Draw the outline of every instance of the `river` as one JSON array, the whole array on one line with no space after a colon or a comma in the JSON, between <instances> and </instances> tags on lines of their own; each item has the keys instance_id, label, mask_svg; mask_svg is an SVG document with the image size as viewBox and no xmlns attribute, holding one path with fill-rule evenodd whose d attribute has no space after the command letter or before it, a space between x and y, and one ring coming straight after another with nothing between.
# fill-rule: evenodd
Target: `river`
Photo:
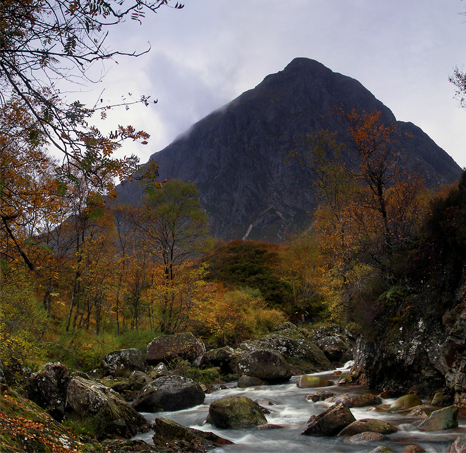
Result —
<instances>
[{"instance_id":1,"label":"river","mask_svg":"<svg viewBox=\"0 0 466 453\"><path fill-rule=\"evenodd\" d=\"M460 435L466 433L466 416L460 412L458 428L432 433L425 433L411 428L409 424L420 419L386 411L369 411L365 408L350 408L356 419L373 418L383 419L398 427L398 432L389 436L390 440L366 446L344 444L344 437L318 437L300 435L311 415L321 413L332 404L323 401L316 403L306 400L307 395L328 389L338 395L347 393L351 394L368 393L368 389L361 386L332 386L315 389L299 389L295 383L299 376L294 376L288 383L282 384L242 389L236 387L236 383L229 383L227 388L206 395L204 404L185 410L160 413L142 413L148 420L153 421L158 417L170 419L182 425L205 431L210 431L234 442L234 445L215 448L215 453L250 453L254 452L277 453L297 452L326 453L369 452L380 444L392 449L394 453L402 452L406 446L414 444L429 452L444 453L450 444ZM269 424L286 425L286 428L259 430L255 428L241 429L219 429L206 422L210 403L216 399L232 395L244 395L267 407L271 412L265 415ZM136 436L152 444L153 431ZM334 380L331 372L321 372L312 375ZM396 399L384 399L382 407L388 407Z\"/></svg>"}]
</instances>

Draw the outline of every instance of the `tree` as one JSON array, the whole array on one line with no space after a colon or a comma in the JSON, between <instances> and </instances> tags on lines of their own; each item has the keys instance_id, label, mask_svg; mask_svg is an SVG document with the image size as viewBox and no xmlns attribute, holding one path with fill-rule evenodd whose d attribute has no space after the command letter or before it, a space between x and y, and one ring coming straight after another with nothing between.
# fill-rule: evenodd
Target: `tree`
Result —
<instances>
[{"instance_id":1,"label":"tree","mask_svg":"<svg viewBox=\"0 0 466 453\"><path fill-rule=\"evenodd\" d=\"M111 106L102 104L89 108L78 101L67 101L56 86L57 81L91 82L88 73L93 63L111 59L119 55L138 56L148 51L128 53L107 50L106 39L111 28L128 18L141 22L146 12L155 12L163 6L169 6L169 0L146 1L141 0L5 0L0 3L0 128L0 226L3 234L14 247L2 247L2 261L11 260L14 248L30 269L34 269L34 263L28 255L22 242L27 235L37 234L33 227L50 220L54 212L59 212L57 197L71 195L68 191L85 179L95 192L104 193L112 190L115 178L129 178L139 166L137 156L119 159L111 156L126 138L147 143L148 134L131 126L119 126L106 136L90 123L94 114L100 111L102 119ZM49 146L62 153L63 158L60 163L49 158L46 151ZM143 96L136 102L149 105L149 97ZM20 199L22 208L16 209ZM173 8L182 8L179 3Z\"/></svg>"},{"instance_id":2,"label":"tree","mask_svg":"<svg viewBox=\"0 0 466 453\"><path fill-rule=\"evenodd\" d=\"M169 6L169 0L46 0L42 1L28 0L4 0L0 6L0 82L4 99L9 95L16 94L23 102L36 122L39 131L47 140L64 153L70 166L77 166L88 175L97 176L97 169L102 165L114 171L124 162L110 159L111 150L119 138L139 138L133 128L119 128L107 138L103 137L98 130L87 125L87 121L95 111L105 112L109 106L88 109L78 101L67 104L54 84L56 80L72 80L77 77L90 81L87 74L92 64L98 61L108 60L120 55L138 56L148 51L128 53L108 50L105 44L109 28L119 24L128 17L140 22L147 11L155 12L163 6ZM143 96L140 101L146 105L149 99ZM183 8L178 2L173 8Z\"/></svg>"},{"instance_id":3,"label":"tree","mask_svg":"<svg viewBox=\"0 0 466 453\"><path fill-rule=\"evenodd\" d=\"M208 233L208 216L201 208L197 189L194 183L185 182L177 180L172 180L163 185L163 189L149 190L142 207L134 217L134 222L143 235L143 239L160 267L161 273L160 299L161 303L160 318L160 327L163 333L173 333L180 325L181 318L186 307L190 302L190 298L184 297L184 292L179 289L185 284L178 278L182 276L182 269L191 259L208 249L211 243Z\"/></svg>"},{"instance_id":4,"label":"tree","mask_svg":"<svg viewBox=\"0 0 466 453\"><path fill-rule=\"evenodd\" d=\"M386 125L382 118L380 111L366 112L358 112L353 109L350 113L341 112L347 123L347 129L357 155L356 168L352 173L355 179L362 182L362 186L353 193L354 199L350 206L352 216L362 254L371 265L375 265L388 279L392 278L389 262L395 251L405 245L406 241L412 236L415 226L419 221L417 206L418 197L424 185L415 168L410 167L404 162L398 139L398 131L395 123Z\"/></svg>"},{"instance_id":5,"label":"tree","mask_svg":"<svg viewBox=\"0 0 466 453\"><path fill-rule=\"evenodd\" d=\"M312 182L317 189L317 198L320 202L314 213L314 222L312 226L312 243L319 247L311 266L323 269L322 277L314 282L314 288L323 294L332 313L342 313L348 320L355 300L364 296L369 288L377 282L383 285L391 285L398 278L396 256L411 240L419 226L426 205L420 201L423 184L416 171L405 164L398 142L396 124L385 124L379 111L369 112L353 110L349 112L342 110L337 113L344 119L349 138L344 160L342 145L337 142L336 134L328 131L320 131L304 139L307 144L307 154L298 158L311 172Z\"/></svg>"},{"instance_id":6,"label":"tree","mask_svg":"<svg viewBox=\"0 0 466 453\"><path fill-rule=\"evenodd\" d=\"M456 88L455 91L455 97L459 100L461 108L466 108L466 73L461 71L456 67L452 76L449 77L449 81L454 84Z\"/></svg>"}]
</instances>

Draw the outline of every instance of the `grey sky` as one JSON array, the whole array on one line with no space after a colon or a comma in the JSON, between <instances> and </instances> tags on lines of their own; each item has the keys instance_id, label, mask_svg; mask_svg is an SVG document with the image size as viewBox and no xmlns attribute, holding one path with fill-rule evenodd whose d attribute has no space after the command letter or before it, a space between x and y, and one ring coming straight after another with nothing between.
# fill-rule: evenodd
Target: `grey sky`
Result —
<instances>
[{"instance_id":1,"label":"grey sky","mask_svg":"<svg viewBox=\"0 0 466 453\"><path fill-rule=\"evenodd\" d=\"M150 133L151 138L147 146L124 145L123 154L137 153L144 163L151 154L162 149L197 121L259 83L269 74L281 71L294 57L308 57L321 62L332 70L357 79L379 99L392 110L398 120L410 121L420 127L460 165L466 168L466 113L453 98L454 86L447 81L455 66L466 67L466 16L461 15L466 6L461 0L389 0L290 0L286 2L275 0L249 0L245 3L228 0L186 0L184 10L161 9L158 14L147 16L142 26L130 20L120 28L112 29L108 42L109 47L132 51L152 47L150 53L139 58L120 58L117 65L106 64L107 74L101 83L91 87L85 98L91 103L105 87L104 98L116 101L123 94L130 92L136 97L145 93L160 102L147 108L137 107L111 114L106 124L114 126L115 122L130 123Z\"/></svg>"}]
</instances>

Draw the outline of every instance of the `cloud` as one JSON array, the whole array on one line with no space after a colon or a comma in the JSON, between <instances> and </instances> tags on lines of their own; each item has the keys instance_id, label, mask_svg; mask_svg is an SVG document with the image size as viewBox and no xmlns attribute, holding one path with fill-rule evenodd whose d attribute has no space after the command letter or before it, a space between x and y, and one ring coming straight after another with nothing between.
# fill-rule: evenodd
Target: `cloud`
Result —
<instances>
[{"instance_id":1,"label":"cloud","mask_svg":"<svg viewBox=\"0 0 466 453\"><path fill-rule=\"evenodd\" d=\"M466 34L464 19L459 13L463 6L460 2L435 2L427 6L423 0L379 2L372 0L327 0L294 0L286 3L276 0L251 0L240 4L226 0L198 0L187 3L183 10L160 9L158 14L147 16L142 26L130 21L111 33L109 45L129 51L145 49L149 41L152 49L149 54L136 59L121 58L118 65L113 65L102 83L92 91L98 92L105 85L105 95L116 98L128 92L138 95L150 94L160 102L149 108L134 108L111 117L112 121L131 122L153 135L147 148L134 148L142 159L163 148L195 122L261 82L267 75L281 70L294 58L300 56L316 59L333 70L358 80L393 111L398 119L412 122L419 126L462 165L466 167L466 136L463 132L466 112L458 108L448 76L456 65L466 65L466 57L463 51ZM134 149L128 145L123 152Z\"/></svg>"}]
</instances>

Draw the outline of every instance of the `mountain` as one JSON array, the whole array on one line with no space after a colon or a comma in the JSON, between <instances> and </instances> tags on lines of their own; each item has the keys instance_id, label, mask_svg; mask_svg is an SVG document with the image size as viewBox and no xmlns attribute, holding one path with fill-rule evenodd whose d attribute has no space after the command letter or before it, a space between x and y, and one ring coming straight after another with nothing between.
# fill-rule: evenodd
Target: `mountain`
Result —
<instances>
[{"instance_id":1,"label":"mountain","mask_svg":"<svg viewBox=\"0 0 466 453\"><path fill-rule=\"evenodd\" d=\"M163 150L150 157L158 162L161 180L174 178L195 182L199 190L201 203L211 218L213 235L224 239L245 238L279 242L285 238L286 234L309 224L316 202L310 171L295 161L286 159L290 152L304 150L303 136L325 129L337 132L339 141L345 143L348 162L353 152L343 118L335 113L336 108L343 107L346 112L352 109L370 111L379 110L386 124L396 121L392 112L356 80L332 71L317 61L305 58L295 58L284 70L266 77L257 87L246 92L222 108L213 112L198 122ZM397 121L397 125L402 137L400 143L406 165L419 169L430 186L453 182L460 176L461 169L447 153L439 147L415 124ZM119 189L120 201L127 203L137 203L143 189L132 182Z\"/></svg>"}]
</instances>

